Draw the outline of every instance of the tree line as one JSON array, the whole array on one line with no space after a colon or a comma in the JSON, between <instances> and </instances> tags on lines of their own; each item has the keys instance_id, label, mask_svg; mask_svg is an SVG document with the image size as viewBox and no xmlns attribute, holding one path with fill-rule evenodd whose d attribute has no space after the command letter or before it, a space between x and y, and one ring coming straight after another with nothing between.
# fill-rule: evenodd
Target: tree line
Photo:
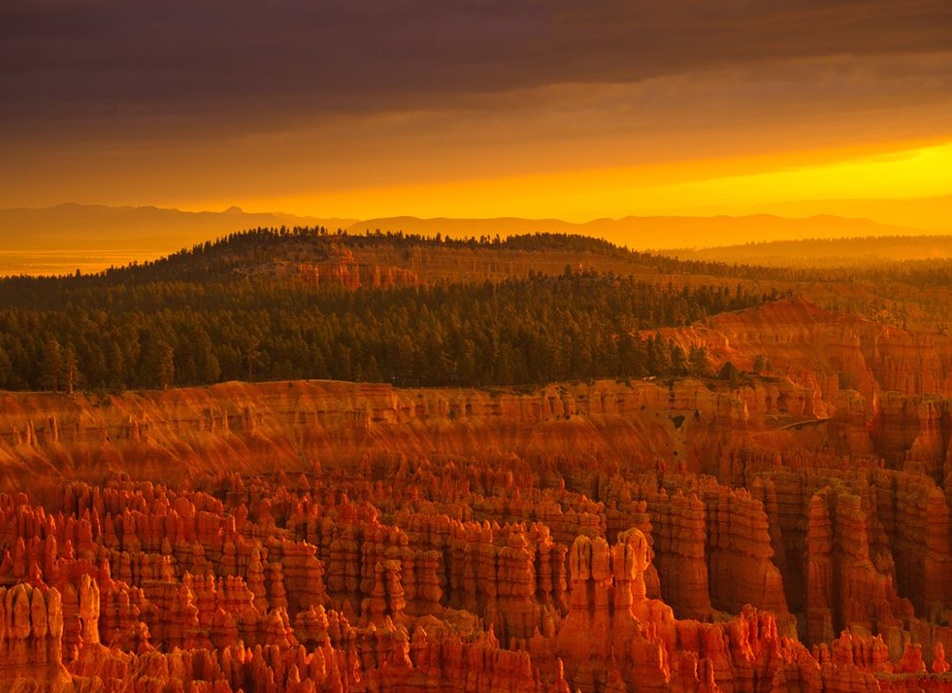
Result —
<instances>
[{"instance_id":1,"label":"tree line","mask_svg":"<svg viewBox=\"0 0 952 693\"><path fill-rule=\"evenodd\" d=\"M269 380L323 378L391 383L402 386L458 386L531 385L554 381L614 377L705 375L709 369L704 349L685 350L658 337L653 328L690 324L711 314L749 307L777 297L725 286L668 287L607 274L567 272L559 276L538 275L496 283L452 284L393 289L314 287L231 275L227 280L76 283L73 279L29 281L31 291L0 282L0 388L15 390L138 389L201 385L228 380Z\"/></svg>"},{"instance_id":2,"label":"tree line","mask_svg":"<svg viewBox=\"0 0 952 693\"><path fill-rule=\"evenodd\" d=\"M108 269L98 273L50 277L19 276L0 280L0 304L10 303L40 307L34 300L38 297L62 301L66 293L85 288L179 281L195 282L242 272L276 257L301 262L320 262L334 257L342 251L384 247L408 253L411 249L439 247L460 250L524 251L533 252L569 251L580 254L585 253L627 261L637 271L652 271L658 274L677 274L735 278L744 280L811 279L819 277L807 270L736 265L713 261L684 260L648 252L635 251L602 239L573 234L547 232L515 235L503 238L498 235L454 239L443 235L427 236L396 231L367 230L363 235L312 227L277 228L258 228L235 232L213 241L208 241L155 260Z\"/></svg>"}]
</instances>

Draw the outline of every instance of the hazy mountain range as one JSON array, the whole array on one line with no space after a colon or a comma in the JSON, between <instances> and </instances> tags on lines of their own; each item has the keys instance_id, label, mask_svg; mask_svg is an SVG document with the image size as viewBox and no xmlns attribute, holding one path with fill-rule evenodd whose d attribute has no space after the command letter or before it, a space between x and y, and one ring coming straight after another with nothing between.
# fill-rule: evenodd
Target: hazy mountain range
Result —
<instances>
[{"instance_id":1,"label":"hazy mountain range","mask_svg":"<svg viewBox=\"0 0 952 693\"><path fill-rule=\"evenodd\" d=\"M106 250L121 252L132 250L166 253L232 232L254 227L307 226L349 227L356 220L346 219L320 219L277 213L252 213L233 207L221 212L191 212L168 208L64 204L53 207L34 209L26 208L0 210L0 251L71 251Z\"/></svg>"},{"instance_id":2,"label":"hazy mountain range","mask_svg":"<svg viewBox=\"0 0 952 693\"><path fill-rule=\"evenodd\" d=\"M928 232L939 233L952 233L952 194L938 197L911 199L869 199L797 201L758 206L750 209L751 213L767 213L787 217L805 217L818 214L829 214L842 217L855 218L866 218L890 225L913 228Z\"/></svg>"},{"instance_id":3,"label":"hazy mountain range","mask_svg":"<svg viewBox=\"0 0 952 693\"><path fill-rule=\"evenodd\" d=\"M219 212L192 212L156 207L113 207L94 205L64 204L49 208L0 210L0 273L49 273L94 271L136 260L148 260L239 230L258 227L324 226L333 232L340 228L355 233L378 230L455 237L505 236L533 232L575 233L599 237L635 249L660 250L674 248L688 248L679 255L754 262L765 257L781 262L806 247L788 243L774 247L764 247L762 243L822 239L872 237L905 237L952 233L952 196L915 200L836 201L774 205L767 211L746 215L630 217L575 223L554 219L495 218L491 219L423 219L407 216L358 220L353 219L305 217L277 212L253 213L235 207ZM915 257L950 257L946 244L919 242L902 246ZM798 213L819 208L841 210L843 215L826 214L798 217ZM758 247L736 252L726 247L758 242ZM849 256L852 251L849 246L836 246L837 255ZM874 246L867 243L863 253L878 253ZM697 252L711 247L723 250Z\"/></svg>"}]
</instances>

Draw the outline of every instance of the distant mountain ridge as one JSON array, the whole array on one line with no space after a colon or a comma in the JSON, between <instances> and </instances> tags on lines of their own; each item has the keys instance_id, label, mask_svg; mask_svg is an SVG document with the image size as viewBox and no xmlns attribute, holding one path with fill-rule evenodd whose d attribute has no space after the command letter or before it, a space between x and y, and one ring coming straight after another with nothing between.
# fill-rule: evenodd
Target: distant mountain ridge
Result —
<instances>
[{"instance_id":1,"label":"distant mountain ridge","mask_svg":"<svg viewBox=\"0 0 952 693\"><path fill-rule=\"evenodd\" d=\"M675 216L629 217L576 223L555 219L531 219L508 217L486 219L422 218L406 216L364 219L306 217L277 212L247 212L235 206L219 212L191 212L168 208L67 204L46 208L0 209L0 274L58 274L77 270L95 271L136 261L151 260L243 229L303 226L345 230L353 234L380 231L459 238L490 237L543 232L588 235L637 250L659 251L668 248L709 248L739 245L756 241L790 241L807 239L882 236L922 236L922 229L888 225L866 219L823 215L792 219L766 213L742 216L680 217Z\"/></svg>"},{"instance_id":2,"label":"distant mountain ridge","mask_svg":"<svg viewBox=\"0 0 952 693\"><path fill-rule=\"evenodd\" d=\"M190 212L172 208L88 205L65 203L54 207L7 209L0 210L0 251L69 251L95 249L128 250L147 250L167 253L235 231L247 228L304 225L310 226L347 227L355 222L351 219L323 219L278 213L252 213L233 206L222 212Z\"/></svg>"},{"instance_id":3,"label":"distant mountain ridge","mask_svg":"<svg viewBox=\"0 0 952 693\"><path fill-rule=\"evenodd\" d=\"M712 247L757 241L796 240L808 238L886 235L923 235L919 229L888 225L860 218L819 215L803 218L790 218L764 213L741 216L630 216L617 219L605 218L579 223L553 219L531 219L514 217L484 218L421 218L410 216L374 218L363 220L301 216L278 212L247 212L235 206L222 211L189 212L171 208L64 204L47 208L0 209L0 250L56 251L92 248L104 243L112 250L119 241L124 248L172 251L242 229L261 227L323 226L333 231L339 228L356 234L375 230L458 237L503 236L536 232L573 233L595 236L637 249L657 249L674 246L670 234L680 234L686 242L679 247Z\"/></svg>"},{"instance_id":4,"label":"distant mountain ridge","mask_svg":"<svg viewBox=\"0 0 952 693\"><path fill-rule=\"evenodd\" d=\"M945 233L952 234L952 195L912 199L847 199L795 201L760 205L749 209L749 213L765 213L794 218L801 218L823 213L844 217L867 218L889 225L918 229L925 233Z\"/></svg>"}]
</instances>

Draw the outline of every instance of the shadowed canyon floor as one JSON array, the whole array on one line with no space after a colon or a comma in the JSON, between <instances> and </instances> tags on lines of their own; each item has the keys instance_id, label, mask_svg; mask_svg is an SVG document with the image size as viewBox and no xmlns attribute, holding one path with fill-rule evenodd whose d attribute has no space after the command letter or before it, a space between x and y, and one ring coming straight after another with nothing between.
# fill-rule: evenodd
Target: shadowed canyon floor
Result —
<instances>
[{"instance_id":1,"label":"shadowed canyon floor","mask_svg":"<svg viewBox=\"0 0 952 693\"><path fill-rule=\"evenodd\" d=\"M952 643L952 559L949 512L952 484L952 341L948 336L910 332L835 314L795 299L713 317L692 328L665 330L666 338L706 346L716 366L728 360L747 372L728 379L631 380L557 384L531 391L398 388L321 380L242 384L105 396L5 393L0 406L0 691L584 691L952 691L945 653Z\"/></svg>"}]
</instances>

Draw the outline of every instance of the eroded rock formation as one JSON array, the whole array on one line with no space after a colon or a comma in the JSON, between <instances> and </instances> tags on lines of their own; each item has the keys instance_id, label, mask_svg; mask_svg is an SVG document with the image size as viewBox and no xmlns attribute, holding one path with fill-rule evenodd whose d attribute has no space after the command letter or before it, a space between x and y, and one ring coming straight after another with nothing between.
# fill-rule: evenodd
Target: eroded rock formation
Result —
<instances>
[{"instance_id":1,"label":"eroded rock formation","mask_svg":"<svg viewBox=\"0 0 952 693\"><path fill-rule=\"evenodd\" d=\"M744 362L763 354L770 368L732 381L610 382L553 385L532 393L396 389L388 386L322 382L217 385L210 388L101 397L3 394L0 403L0 690L124 691L676 691L938 691L952 688L946 654L952 646L952 577L949 353L942 339L835 317L801 302L783 302L680 332L678 339L706 341L716 359Z\"/></svg>"}]
</instances>

